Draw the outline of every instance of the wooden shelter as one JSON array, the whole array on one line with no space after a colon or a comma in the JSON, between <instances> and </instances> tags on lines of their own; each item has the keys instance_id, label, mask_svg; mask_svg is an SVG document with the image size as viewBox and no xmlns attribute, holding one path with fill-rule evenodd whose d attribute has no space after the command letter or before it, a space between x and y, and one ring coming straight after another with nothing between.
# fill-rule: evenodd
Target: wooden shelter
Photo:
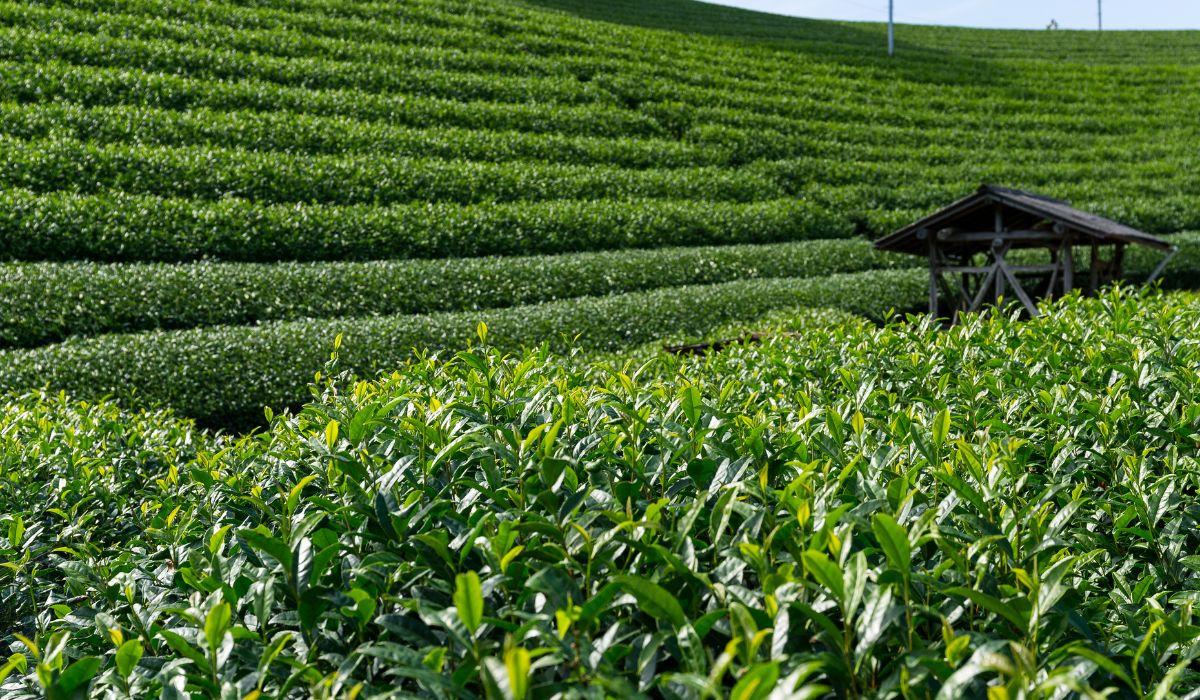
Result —
<instances>
[{"instance_id":1,"label":"wooden shelter","mask_svg":"<svg viewBox=\"0 0 1200 700\"><path fill-rule=\"evenodd\" d=\"M1032 317L1038 315L1035 297L1057 298L1078 287L1089 293L1122 275L1126 245L1144 245L1167 253L1146 283L1156 280L1177 249L1167 241L1107 219L1071 207L1069 203L1023 191L984 184L971 195L875 242L876 249L927 256L929 267L929 303L931 315L976 311L985 303L995 303L1010 290ZM1079 269L1076 258L1082 248L1088 251L1087 268Z\"/></svg>"}]
</instances>

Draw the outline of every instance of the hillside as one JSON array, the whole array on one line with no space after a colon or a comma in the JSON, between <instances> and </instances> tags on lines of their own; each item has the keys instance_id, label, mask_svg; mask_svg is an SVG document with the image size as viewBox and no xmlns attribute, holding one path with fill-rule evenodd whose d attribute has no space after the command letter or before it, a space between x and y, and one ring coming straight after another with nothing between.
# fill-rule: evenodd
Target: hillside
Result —
<instances>
[{"instance_id":1,"label":"hillside","mask_svg":"<svg viewBox=\"0 0 1200 700\"><path fill-rule=\"evenodd\" d=\"M49 385L77 394L165 402L212 425L245 426L267 405L299 404L337 333L346 335L346 361L362 372L390 368L416 348L458 348L485 319L502 347L574 338L585 349L612 350L674 333L693 333L790 305L836 306L874 318L921 304L922 282L913 263L873 254L867 240L967 192L984 180L1033 189L1158 234L1200 229L1200 176L1196 158L1200 32L1021 32L901 27L898 57L883 57L881 26L779 18L693 2L474 1L361 2L322 0L193 3L189 0L43 0L0 3L0 224L0 282L10 303L0 317L5 387ZM1186 234L1172 274L1177 283L1193 280L1196 239ZM1134 276L1146 274L1152 261L1134 261Z\"/></svg>"},{"instance_id":2,"label":"hillside","mask_svg":"<svg viewBox=\"0 0 1200 700\"><path fill-rule=\"evenodd\" d=\"M1172 287L1200 286L1200 177L1196 164L1200 32L1015 32L901 26L896 59L883 57L883 27L776 17L683 0L0 0L0 552L0 698L655 700L1197 698L1200 694L1200 400L1200 292L1111 288L1046 302L1040 315L970 313L952 327L920 314L929 285L922 258L875 252L870 240L989 181L1037 190L1167 237L1181 249L1165 278ZM758 341L689 356L661 352L664 339L733 339L750 329ZM1128 276L1144 280L1158 255L1129 250Z\"/></svg>"}]
</instances>

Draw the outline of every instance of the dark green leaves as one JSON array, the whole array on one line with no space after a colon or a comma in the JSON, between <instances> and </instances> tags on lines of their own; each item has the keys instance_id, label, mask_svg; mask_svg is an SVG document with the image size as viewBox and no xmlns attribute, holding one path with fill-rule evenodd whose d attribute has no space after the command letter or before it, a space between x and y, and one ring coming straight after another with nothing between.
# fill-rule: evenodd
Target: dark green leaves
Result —
<instances>
[{"instance_id":1,"label":"dark green leaves","mask_svg":"<svg viewBox=\"0 0 1200 700\"><path fill-rule=\"evenodd\" d=\"M614 582L635 598L640 608L649 615L658 620L664 620L677 629L682 628L688 621L679 603L669 592L658 585L646 579L635 576L619 576L614 578Z\"/></svg>"}]
</instances>

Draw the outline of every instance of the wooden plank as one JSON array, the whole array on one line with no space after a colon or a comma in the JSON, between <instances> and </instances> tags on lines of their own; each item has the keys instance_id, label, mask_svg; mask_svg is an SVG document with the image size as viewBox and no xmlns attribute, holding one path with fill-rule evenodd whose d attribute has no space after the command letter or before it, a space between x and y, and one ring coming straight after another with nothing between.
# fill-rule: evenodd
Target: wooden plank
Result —
<instances>
[{"instance_id":1,"label":"wooden plank","mask_svg":"<svg viewBox=\"0 0 1200 700\"><path fill-rule=\"evenodd\" d=\"M1058 280L1058 276L1061 269L1061 257L1058 252L1052 249L1050 252L1053 265L1053 269L1044 293L1043 295L1045 298L1052 299L1054 295L1055 285Z\"/></svg>"},{"instance_id":2,"label":"wooden plank","mask_svg":"<svg viewBox=\"0 0 1200 700\"><path fill-rule=\"evenodd\" d=\"M998 267L994 265L990 268L990 272L986 275L982 281L974 299L972 301L968 311L970 312L979 311L991 283L995 278L998 272Z\"/></svg>"},{"instance_id":3,"label":"wooden plank","mask_svg":"<svg viewBox=\"0 0 1200 700\"><path fill-rule=\"evenodd\" d=\"M1178 246L1172 246L1169 252L1153 271L1144 284L1149 285L1153 283L1165 269L1170 261L1179 251Z\"/></svg>"}]
</instances>

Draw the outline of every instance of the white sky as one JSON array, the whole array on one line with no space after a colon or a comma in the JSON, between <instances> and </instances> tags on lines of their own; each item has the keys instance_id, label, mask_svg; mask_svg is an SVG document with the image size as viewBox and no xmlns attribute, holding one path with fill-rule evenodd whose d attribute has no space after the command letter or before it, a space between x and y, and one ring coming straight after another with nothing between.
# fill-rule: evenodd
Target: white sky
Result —
<instances>
[{"instance_id":1,"label":"white sky","mask_svg":"<svg viewBox=\"0 0 1200 700\"><path fill-rule=\"evenodd\" d=\"M1063 29L1095 29L1097 25L1097 0L894 0L897 23L938 24L996 28L1043 29L1054 18ZM1200 29L1200 0L1102 0L1105 29ZM805 17L863 21L887 21L887 0L707 0L713 2L769 12Z\"/></svg>"}]
</instances>

